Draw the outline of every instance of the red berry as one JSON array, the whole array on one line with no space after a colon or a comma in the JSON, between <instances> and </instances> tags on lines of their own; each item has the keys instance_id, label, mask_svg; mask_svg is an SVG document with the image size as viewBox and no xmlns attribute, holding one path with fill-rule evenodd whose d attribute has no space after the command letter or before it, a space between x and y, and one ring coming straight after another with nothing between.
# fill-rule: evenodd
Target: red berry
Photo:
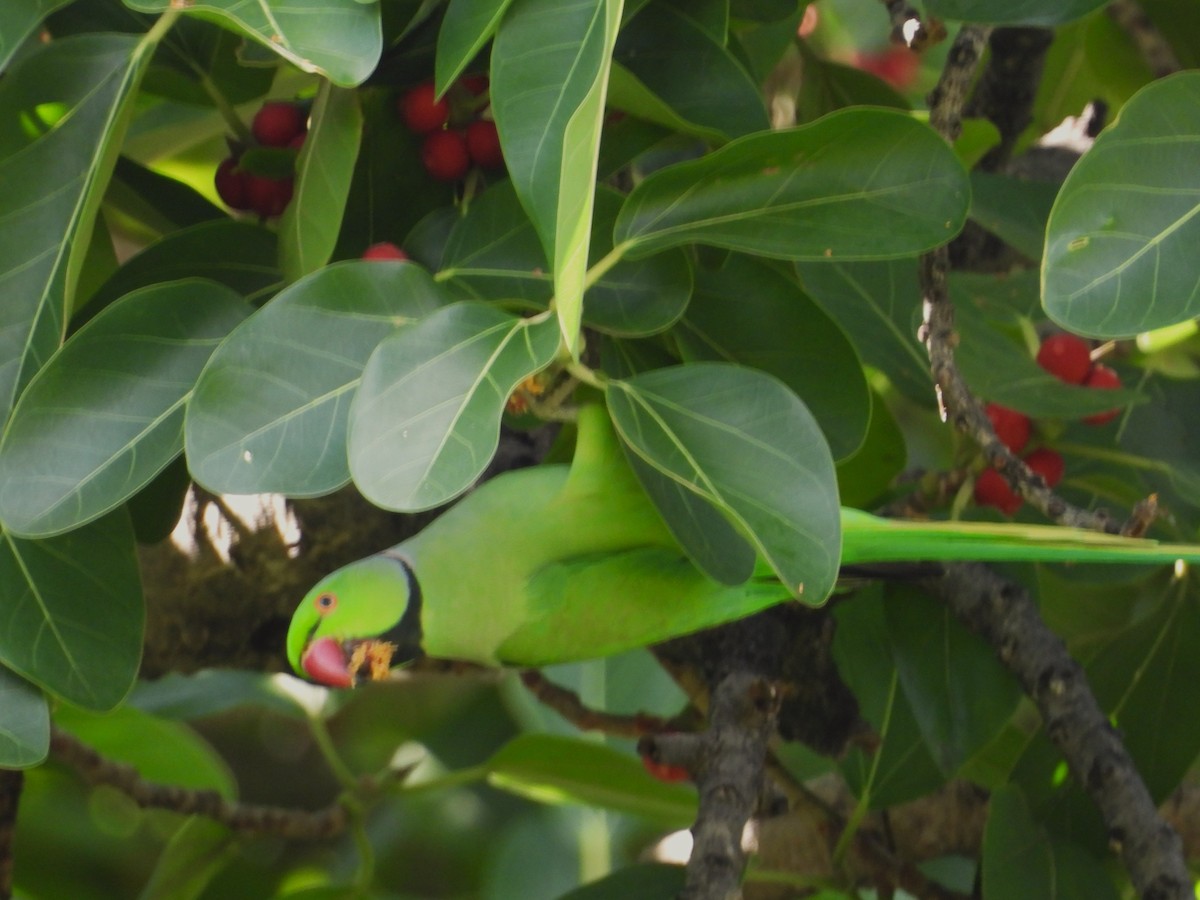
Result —
<instances>
[{"instance_id":1,"label":"red berry","mask_svg":"<svg viewBox=\"0 0 1200 900\"><path fill-rule=\"evenodd\" d=\"M999 440L1015 453L1019 453L1025 446L1029 439L1031 431L1031 425L1028 417L1017 411L990 402L985 406L985 411Z\"/></svg>"},{"instance_id":2,"label":"red berry","mask_svg":"<svg viewBox=\"0 0 1200 900\"><path fill-rule=\"evenodd\" d=\"M246 181L247 189L247 198L250 208L264 218L276 217L282 213L292 198L294 183L294 178L272 179L248 174Z\"/></svg>"},{"instance_id":3,"label":"red berry","mask_svg":"<svg viewBox=\"0 0 1200 900\"><path fill-rule=\"evenodd\" d=\"M251 207L248 197L247 182L248 176L237 168L238 162L237 158L230 157L222 161L216 169L214 180L216 191L221 200L232 209L240 211L248 211Z\"/></svg>"},{"instance_id":4,"label":"red berry","mask_svg":"<svg viewBox=\"0 0 1200 900\"><path fill-rule=\"evenodd\" d=\"M425 139L422 149L422 162L428 173L437 180L446 181L457 181L465 175L470 166L470 158L466 140L462 132L450 130L432 132Z\"/></svg>"},{"instance_id":5,"label":"red berry","mask_svg":"<svg viewBox=\"0 0 1200 900\"><path fill-rule=\"evenodd\" d=\"M1101 364L1096 364L1088 374L1083 384L1088 387L1104 390L1117 389L1121 387L1120 377L1113 369ZM1114 419L1120 412L1119 407L1084 418L1084 422L1091 425L1103 425Z\"/></svg>"},{"instance_id":6,"label":"red berry","mask_svg":"<svg viewBox=\"0 0 1200 900\"><path fill-rule=\"evenodd\" d=\"M661 781L669 783L687 781L691 777L689 772L685 767L659 762L646 755L641 756L643 765L647 772Z\"/></svg>"},{"instance_id":7,"label":"red berry","mask_svg":"<svg viewBox=\"0 0 1200 900\"><path fill-rule=\"evenodd\" d=\"M298 153L303 147L307 138L307 131L303 131L294 137L292 139L288 144L288 148L296 150Z\"/></svg>"},{"instance_id":8,"label":"red berry","mask_svg":"<svg viewBox=\"0 0 1200 900\"><path fill-rule=\"evenodd\" d=\"M490 170L503 168L504 162L497 130L495 122L484 120L477 120L468 125L466 131L466 141L469 154L472 161L483 169Z\"/></svg>"},{"instance_id":9,"label":"red berry","mask_svg":"<svg viewBox=\"0 0 1200 900\"><path fill-rule=\"evenodd\" d=\"M449 106L445 98L437 99L434 83L426 82L408 91L401 97L398 107L401 116L410 130L418 134L426 134L435 131L445 125L449 117Z\"/></svg>"},{"instance_id":10,"label":"red berry","mask_svg":"<svg viewBox=\"0 0 1200 900\"><path fill-rule=\"evenodd\" d=\"M1061 380L1074 384L1081 384L1087 376L1092 366L1088 344L1077 336L1065 333L1058 333L1048 337L1042 342L1037 355L1037 362L1041 367Z\"/></svg>"},{"instance_id":11,"label":"red berry","mask_svg":"<svg viewBox=\"0 0 1200 900\"><path fill-rule=\"evenodd\" d=\"M381 242L369 246L363 253L361 257L364 260L409 260L408 255L399 247L393 243L389 242Z\"/></svg>"},{"instance_id":12,"label":"red berry","mask_svg":"<svg viewBox=\"0 0 1200 900\"><path fill-rule=\"evenodd\" d=\"M297 104L282 102L267 102L259 109L252 122L251 129L256 140L264 146L277 147L287 147L299 135L305 131L305 113Z\"/></svg>"},{"instance_id":13,"label":"red berry","mask_svg":"<svg viewBox=\"0 0 1200 900\"><path fill-rule=\"evenodd\" d=\"M1047 448L1038 448L1023 458L1025 462L1031 470L1041 476L1045 481L1048 487L1053 488L1060 482L1064 474L1065 466L1063 459L1060 454Z\"/></svg>"},{"instance_id":14,"label":"red berry","mask_svg":"<svg viewBox=\"0 0 1200 900\"><path fill-rule=\"evenodd\" d=\"M974 489L974 498L977 504L994 506L1006 515L1011 516L1019 509L1023 502L1022 498L1015 493L1001 474L997 470L989 468L980 473L975 482Z\"/></svg>"}]
</instances>

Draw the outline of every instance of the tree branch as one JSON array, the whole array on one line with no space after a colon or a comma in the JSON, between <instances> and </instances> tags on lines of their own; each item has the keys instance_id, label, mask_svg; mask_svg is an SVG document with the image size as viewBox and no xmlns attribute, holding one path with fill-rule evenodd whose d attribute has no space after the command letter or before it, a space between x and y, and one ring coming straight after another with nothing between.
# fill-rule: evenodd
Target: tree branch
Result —
<instances>
[{"instance_id":1,"label":"tree branch","mask_svg":"<svg viewBox=\"0 0 1200 900\"><path fill-rule=\"evenodd\" d=\"M642 713L631 715L621 715L594 709L586 705L576 692L552 682L535 668L521 671L521 682L539 702L556 712L581 730L593 730L620 737L637 738L650 734L676 730L678 726L667 719Z\"/></svg>"},{"instance_id":2,"label":"tree branch","mask_svg":"<svg viewBox=\"0 0 1200 900\"><path fill-rule=\"evenodd\" d=\"M1061 639L1047 627L1027 592L979 564L948 564L945 575L926 584L966 626L986 639L1040 710L1046 732L1066 760L1074 776L1098 805L1113 846L1119 852L1140 897L1161 900L1192 898L1192 886L1178 834L1158 815L1151 797L1132 760L1091 691L1082 668L1072 659Z\"/></svg>"},{"instance_id":3,"label":"tree branch","mask_svg":"<svg viewBox=\"0 0 1200 900\"><path fill-rule=\"evenodd\" d=\"M202 815L239 832L255 834L269 834L296 840L321 840L335 836L345 829L349 820L347 809L339 802L315 812L270 806L239 803L227 800L215 791L187 789L143 780L134 767L107 759L66 732L54 729L51 736L50 753L58 761L73 768L89 783L109 785L123 792L141 807L166 809L183 815Z\"/></svg>"}]
</instances>

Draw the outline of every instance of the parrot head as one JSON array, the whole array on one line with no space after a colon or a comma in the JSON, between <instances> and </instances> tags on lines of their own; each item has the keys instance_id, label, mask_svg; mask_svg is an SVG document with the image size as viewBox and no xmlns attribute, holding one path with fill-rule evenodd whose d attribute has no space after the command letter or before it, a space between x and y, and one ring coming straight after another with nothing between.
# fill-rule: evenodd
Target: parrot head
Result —
<instances>
[{"instance_id":1,"label":"parrot head","mask_svg":"<svg viewBox=\"0 0 1200 900\"><path fill-rule=\"evenodd\" d=\"M325 577L308 592L292 617L287 638L287 654L294 671L316 682L333 687L352 687L363 674L371 680L383 679L392 667L413 661L422 655L421 592L410 562L398 555L383 553L352 563Z\"/></svg>"}]
</instances>

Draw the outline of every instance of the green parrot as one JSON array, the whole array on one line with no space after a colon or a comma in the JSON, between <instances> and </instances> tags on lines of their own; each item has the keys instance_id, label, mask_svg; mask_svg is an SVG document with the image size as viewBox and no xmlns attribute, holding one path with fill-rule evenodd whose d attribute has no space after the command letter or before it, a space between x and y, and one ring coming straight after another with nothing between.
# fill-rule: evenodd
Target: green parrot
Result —
<instances>
[{"instance_id":1,"label":"green parrot","mask_svg":"<svg viewBox=\"0 0 1200 900\"><path fill-rule=\"evenodd\" d=\"M576 452L571 465L542 465L506 473L483 484L413 537L385 551L342 567L319 582L305 597L292 617L286 649L295 672L332 687L350 687L363 675L375 680L423 655L490 665L536 666L599 657L661 641L740 618L793 597L763 564L743 585L725 585L712 580L691 563L626 464L604 407L596 405L581 408ZM927 560L934 541L938 560L1148 562L1200 561L1200 546L1174 545L1051 526L975 523L894 521L846 508L842 509L842 565Z\"/></svg>"}]
</instances>

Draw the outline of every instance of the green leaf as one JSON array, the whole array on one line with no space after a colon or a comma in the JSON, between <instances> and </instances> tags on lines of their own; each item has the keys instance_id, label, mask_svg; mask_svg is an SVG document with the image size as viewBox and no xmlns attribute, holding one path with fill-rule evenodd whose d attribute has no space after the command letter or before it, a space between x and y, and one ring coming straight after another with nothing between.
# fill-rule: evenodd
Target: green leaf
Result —
<instances>
[{"instance_id":1,"label":"green leaf","mask_svg":"<svg viewBox=\"0 0 1200 900\"><path fill-rule=\"evenodd\" d=\"M857 592L850 602L836 604L832 611L837 623L833 651L838 671L860 704L861 715L878 733L882 745L870 755L859 748L852 749L839 764L851 790L872 809L884 809L925 795L941 786L945 780L924 741L914 714L903 691L890 647L881 583L876 582Z\"/></svg>"},{"instance_id":2,"label":"green leaf","mask_svg":"<svg viewBox=\"0 0 1200 900\"><path fill-rule=\"evenodd\" d=\"M697 287L683 320L674 332L685 360L715 360L738 363L765 371L779 378L804 401L821 426L836 460L851 455L863 441L870 415L871 403L861 362L842 330L800 290L799 285L785 272L752 257L731 254L720 268L700 270Z\"/></svg>"},{"instance_id":3,"label":"green leaf","mask_svg":"<svg viewBox=\"0 0 1200 900\"><path fill-rule=\"evenodd\" d=\"M487 301L518 299L537 309L545 308L551 299L552 289L543 250L510 182L500 182L476 199L451 233L443 253L441 277L466 297ZM641 260L620 262L604 272L585 294L583 322L599 331L624 336L639 336L661 332L680 317L690 297L691 268L682 251L674 250ZM611 250L611 230L623 200L619 193L600 186L596 195L590 263Z\"/></svg>"},{"instance_id":4,"label":"green leaf","mask_svg":"<svg viewBox=\"0 0 1200 900\"><path fill-rule=\"evenodd\" d=\"M211 790L227 800L238 796L235 779L222 757L189 726L150 715L128 704L103 716L66 707L55 711L55 725L109 758L135 767L142 778L193 790Z\"/></svg>"},{"instance_id":5,"label":"green leaf","mask_svg":"<svg viewBox=\"0 0 1200 900\"><path fill-rule=\"evenodd\" d=\"M777 379L755 370L726 364L702 363L648 372L608 384L607 397L614 423L628 451L702 500L715 506L747 538L793 594L808 604L822 604L836 580L840 553L840 516L832 458L817 423L802 402Z\"/></svg>"},{"instance_id":6,"label":"green leaf","mask_svg":"<svg viewBox=\"0 0 1200 900\"><path fill-rule=\"evenodd\" d=\"M357 157L362 126L362 118L356 92L339 88L326 81L320 88L312 112L310 129L296 164L296 183L295 196L286 208L279 225L281 267L287 280L294 281L318 269L328 262L336 246Z\"/></svg>"},{"instance_id":7,"label":"green leaf","mask_svg":"<svg viewBox=\"0 0 1200 900\"><path fill-rule=\"evenodd\" d=\"M1030 260L1040 260L1045 240L1046 223L1057 192L1057 186L1049 183L1022 180L1011 177L974 171L971 175L972 197L971 218L1006 242Z\"/></svg>"},{"instance_id":8,"label":"green leaf","mask_svg":"<svg viewBox=\"0 0 1200 900\"><path fill-rule=\"evenodd\" d=\"M664 783L647 774L638 760L590 741L543 734L525 734L515 738L495 753L487 763L489 784L546 804L576 803L634 814L669 826L686 827L694 818L696 806L695 790L688 786Z\"/></svg>"},{"instance_id":9,"label":"green leaf","mask_svg":"<svg viewBox=\"0 0 1200 900\"><path fill-rule=\"evenodd\" d=\"M968 759L994 738L1012 715L1021 696L1020 688L985 641L965 629L952 615L947 607L920 591L900 584L885 587L885 608L889 641L903 688L930 751L947 779L956 773Z\"/></svg>"},{"instance_id":10,"label":"green leaf","mask_svg":"<svg viewBox=\"0 0 1200 900\"><path fill-rule=\"evenodd\" d=\"M1046 3L1041 0L1014 0L1010 2L998 2L994 0L929 0L927 5L929 12L940 18L981 23L1038 26L1050 26L1077 19L1104 5L1107 0L1061 0L1055 3Z\"/></svg>"},{"instance_id":11,"label":"green leaf","mask_svg":"<svg viewBox=\"0 0 1200 900\"><path fill-rule=\"evenodd\" d=\"M412 512L440 505L469 487L479 477L497 449L500 421L508 397L521 382L551 363L559 347L559 333L551 318L522 319L490 306L458 302L398 331L382 342L368 361L350 414L349 441L350 470L357 486L368 499L385 508Z\"/></svg>"},{"instance_id":12,"label":"green leaf","mask_svg":"<svg viewBox=\"0 0 1200 900\"><path fill-rule=\"evenodd\" d=\"M280 492L294 496L316 496L333 490L349 481L345 434L350 401L367 360L379 342L398 327L443 305L443 293L422 268L406 262L353 261L327 266L287 288L229 335L212 357L196 384L185 418L185 443L189 467L197 481L214 491L230 493Z\"/></svg>"},{"instance_id":13,"label":"green leaf","mask_svg":"<svg viewBox=\"0 0 1200 900\"><path fill-rule=\"evenodd\" d=\"M93 219L121 139L127 106L147 57L149 45L124 35L89 35L52 41L23 60L0 83L0 175L6 209L21 212L0 218L0 278L4 280L6 300L0 313L0 422L5 421L19 392L60 343L75 284L89 243ZM39 109L59 118L46 122L30 116L27 109Z\"/></svg>"},{"instance_id":14,"label":"green leaf","mask_svg":"<svg viewBox=\"0 0 1200 900\"><path fill-rule=\"evenodd\" d=\"M685 9L659 2L646 6L623 26L612 56L637 82L667 106L674 115L702 133L714 133L723 140L766 129L770 126L760 90L724 44L724 28L718 37L693 16L694 8Z\"/></svg>"},{"instance_id":15,"label":"green leaf","mask_svg":"<svg viewBox=\"0 0 1200 900\"><path fill-rule=\"evenodd\" d=\"M1190 504L1200 507L1200 461L1196 454L1195 412L1200 406L1200 381L1156 377L1143 382L1142 387L1150 402L1132 408L1126 425L1120 429L1118 439L1121 449L1153 461L1159 483L1173 488Z\"/></svg>"},{"instance_id":16,"label":"green leaf","mask_svg":"<svg viewBox=\"0 0 1200 900\"><path fill-rule=\"evenodd\" d=\"M935 401L926 351L916 337L920 313L920 295L916 260L906 259L879 263L831 263L801 262L797 266L803 288L846 333L865 362L883 372L904 397L928 407Z\"/></svg>"},{"instance_id":17,"label":"green leaf","mask_svg":"<svg viewBox=\"0 0 1200 900\"><path fill-rule=\"evenodd\" d=\"M105 196L105 203L153 232L164 234L183 228L219 220L229 222L223 210L189 185L140 164L122 155L116 162L112 178Z\"/></svg>"},{"instance_id":18,"label":"green leaf","mask_svg":"<svg viewBox=\"0 0 1200 900\"><path fill-rule=\"evenodd\" d=\"M905 110L910 108L906 99L885 82L871 74L855 67L828 60L817 52L804 40L795 44L802 60L804 74L797 99L797 123L809 123L833 111L853 106L877 106Z\"/></svg>"},{"instance_id":19,"label":"green leaf","mask_svg":"<svg viewBox=\"0 0 1200 900\"><path fill-rule=\"evenodd\" d=\"M37 765L44 761L48 753L50 732L48 704L43 693L5 668L0 667L0 767L18 769Z\"/></svg>"},{"instance_id":20,"label":"green leaf","mask_svg":"<svg viewBox=\"0 0 1200 900\"><path fill-rule=\"evenodd\" d=\"M141 653L144 614L132 531L127 516L118 512L67 534L42 540L27 540L0 533L0 595L5 597L5 627L0 630L0 662L63 700L85 708L102 711L115 707L134 684Z\"/></svg>"},{"instance_id":21,"label":"green leaf","mask_svg":"<svg viewBox=\"0 0 1200 900\"><path fill-rule=\"evenodd\" d=\"M498 24L512 0L450 0L438 31L435 61L435 83L438 94L443 94L479 53L495 31Z\"/></svg>"},{"instance_id":22,"label":"green leaf","mask_svg":"<svg viewBox=\"0 0 1200 900\"><path fill-rule=\"evenodd\" d=\"M382 48L382 36L378 3L352 0L195 0L183 7L187 14L203 17L213 17L249 36L304 71L323 75L339 86L353 87L364 81L378 65ZM172 7L175 0L124 0L127 6L142 12L161 13Z\"/></svg>"},{"instance_id":23,"label":"green leaf","mask_svg":"<svg viewBox=\"0 0 1200 900\"><path fill-rule=\"evenodd\" d=\"M685 243L696 242L778 258L801 260L885 259L915 254L949 240L962 228L969 200L969 180L952 150L929 126L892 110L856 108L835 112L807 126L743 137L698 160L672 165L649 176L634 189L618 219L614 241L627 245L627 253L640 255Z\"/></svg>"},{"instance_id":24,"label":"green leaf","mask_svg":"<svg viewBox=\"0 0 1200 900\"><path fill-rule=\"evenodd\" d=\"M560 896L559 900L673 900L682 893L685 883L685 870L682 866L657 863L635 863Z\"/></svg>"},{"instance_id":25,"label":"green leaf","mask_svg":"<svg viewBox=\"0 0 1200 900\"><path fill-rule=\"evenodd\" d=\"M136 291L106 309L66 343L35 376L18 402L0 446L0 518L8 532L27 537L44 537L74 529L114 509L146 485L182 451L184 407L199 374L218 343L251 312L240 296L213 282L190 280L164 283Z\"/></svg>"},{"instance_id":26,"label":"green leaf","mask_svg":"<svg viewBox=\"0 0 1200 900\"><path fill-rule=\"evenodd\" d=\"M160 856L138 900L195 900L202 895L214 877L236 858L239 852L237 843L228 828L209 819L193 815L175 833Z\"/></svg>"},{"instance_id":27,"label":"green leaf","mask_svg":"<svg viewBox=\"0 0 1200 900\"><path fill-rule=\"evenodd\" d=\"M4 71L23 42L33 34L45 16L57 9L67 5L72 0L19 0L15 3L8 3L0 7L0 74Z\"/></svg>"},{"instance_id":28,"label":"green leaf","mask_svg":"<svg viewBox=\"0 0 1200 900\"><path fill-rule=\"evenodd\" d=\"M1043 266L1043 300L1048 316L1074 332L1099 337L1126 337L1200 316L1200 279L1194 266L1194 251L1200 239L1200 177L1194 162L1200 147L1200 72L1183 72L1149 85L1129 100L1116 122L1096 139L1095 144L1069 173L1050 215Z\"/></svg>"},{"instance_id":29,"label":"green leaf","mask_svg":"<svg viewBox=\"0 0 1200 900\"><path fill-rule=\"evenodd\" d=\"M1023 792L1017 786L1007 785L992 792L982 848L982 875L983 895L991 900L1116 900L1119 895L1102 862L1092 857L1073 844L1054 839L1032 816Z\"/></svg>"},{"instance_id":30,"label":"green leaf","mask_svg":"<svg viewBox=\"0 0 1200 900\"><path fill-rule=\"evenodd\" d=\"M1200 658L1192 651L1200 637L1200 596L1186 580L1175 582L1160 613L1133 626L1107 646L1087 664L1088 678L1100 703L1123 734L1123 740L1155 802L1163 802L1179 784L1200 751L1200 722L1190 715L1193 688L1200 676Z\"/></svg>"},{"instance_id":31,"label":"green leaf","mask_svg":"<svg viewBox=\"0 0 1200 900\"><path fill-rule=\"evenodd\" d=\"M596 0L566 5L557 0L519 0L510 7L496 35L493 48L491 82L492 108L512 181L537 230L553 272L557 315L569 351L577 353L599 144L611 55L621 12L621 0Z\"/></svg>"}]
</instances>

